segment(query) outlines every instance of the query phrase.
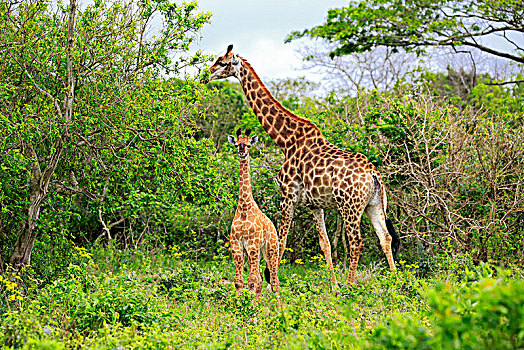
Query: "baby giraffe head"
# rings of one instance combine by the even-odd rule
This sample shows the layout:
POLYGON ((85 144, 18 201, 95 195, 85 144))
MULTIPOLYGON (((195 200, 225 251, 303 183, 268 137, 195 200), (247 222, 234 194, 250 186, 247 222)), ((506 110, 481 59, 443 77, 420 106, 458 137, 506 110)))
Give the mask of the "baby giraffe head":
POLYGON ((236 132, 237 139, 231 135, 228 136, 228 140, 232 145, 236 147, 240 159, 246 159, 249 155, 249 149, 258 142, 258 135, 253 135, 250 139, 249 136, 252 130, 247 129, 244 136, 241 136, 242 133, 240 128, 236 132))

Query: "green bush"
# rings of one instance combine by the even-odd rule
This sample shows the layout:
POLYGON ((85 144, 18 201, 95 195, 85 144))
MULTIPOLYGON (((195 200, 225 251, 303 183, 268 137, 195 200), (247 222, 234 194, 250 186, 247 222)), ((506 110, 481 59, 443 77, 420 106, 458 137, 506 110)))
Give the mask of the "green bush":
MULTIPOLYGON (((457 285, 443 282, 439 283, 433 288, 427 288, 428 303, 430 307, 427 315, 433 319, 430 325, 422 323, 419 318, 409 317, 397 313, 389 321, 389 325, 377 327, 370 339, 370 344, 378 348, 384 347, 399 349, 515 349, 524 347, 524 284, 522 280, 510 280, 503 278, 483 277, 476 281, 477 274, 468 274, 475 280, 467 280, 457 285)), ((504 275, 503 270, 498 273, 504 275)))
MULTIPOLYGON (((180 248, 174 247, 167 252, 119 251, 115 248, 97 248, 90 251, 77 247, 62 277, 45 284, 30 280, 30 270, 12 281, 8 275, 1 275, 0 288, 0 348, 93 348, 97 349, 132 348, 272 348, 276 349, 297 348, 330 349, 350 348, 447 349, 519 348, 523 346, 524 334, 522 324, 524 319, 522 270, 518 269, 512 274, 485 264, 470 269, 466 267, 458 273, 438 274, 429 279, 420 277, 417 265, 401 261, 397 273, 391 273, 385 268, 375 265, 359 267, 356 285, 340 285, 340 295, 329 292, 329 274, 323 262, 312 259, 303 265, 283 263, 279 271, 282 307, 278 308, 275 296, 264 288, 261 300, 254 302, 254 294, 245 288, 238 294, 231 283, 220 283, 221 278, 231 280, 236 272, 231 257, 221 257, 212 262, 189 262, 180 248)), ((343 280, 345 271, 337 271, 339 280, 343 280)))

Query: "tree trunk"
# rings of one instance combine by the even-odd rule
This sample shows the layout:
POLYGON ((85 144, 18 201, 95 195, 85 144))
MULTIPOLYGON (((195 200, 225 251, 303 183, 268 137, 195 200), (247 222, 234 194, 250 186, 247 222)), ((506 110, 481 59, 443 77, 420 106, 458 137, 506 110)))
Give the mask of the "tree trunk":
MULTIPOLYGON (((17 238, 10 261, 11 266, 18 272, 25 265, 29 265, 31 258, 31 254, 37 234, 38 218, 39 220, 41 204, 47 195, 48 189, 48 181, 45 181, 44 186, 41 186, 45 176, 42 174, 37 159, 31 167, 32 183, 31 188, 31 192, 29 200, 29 205, 26 217, 23 221, 20 232, 17 238)), ((30 152, 36 156, 33 149, 29 147, 30 152)))
POLYGON ((30 202, 27 215, 22 224, 21 231, 16 241, 10 261, 11 266, 17 271, 21 269, 23 265, 30 265, 31 254, 37 234, 38 219, 39 219, 41 204, 46 195, 43 191, 37 190, 39 191, 32 191, 30 198, 30 202))
POLYGON ((25 265, 29 265, 31 258, 31 254, 37 234, 37 228, 41 205, 48 194, 50 180, 57 166, 63 151, 63 145, 60 139, 56 143, 54 154, 52 154, 49 162, 43 171, 41 170, 37 155, 33 147, 28 143, 25 144, 24 151, 35 161, 30 165, 31 183, 31 192, 29 200, 29 205, 26 216, 22 224, 21 229, 14 247, 10 262, 15 271, 19 271, 25 265))
MULTIPOLYGON (((67 67, 67 84, 64 98, 65 118, 66 124, 64 128, 55 143, 54 152, 50 155, 50 159, 46 167, 42 170, 39 162, 39 158, 35 150, 29 142, 24 144, 24 151, 34 162, 30 167, 31 179, 32 179, 29 205, 26 217, 22 223, 21 230, 14 247, 10 262, 15 271, 19 271, 24 266, 30 264, 32 251, 36 239, 38 222, 41 205, 49 192, 49 184, 52 176, 60 160, 65 147, 63 138, 68 138, 69 134, 69 127, 73 114, 74 89, 75 83, 73 72, 72 52, 74 29, 74 23, 76 7, 76 0, 70 0, 68 22, 66 55, 67 67)), ((60 108, 56 99, 46 90, 37 84, 23 62, 22 66, 26 75, 29 77, 34 87, 41 93, 48 97, 54 104, 59 121, 63 119, 64 114, 60 108)))
POLYGON ((41 170, 37 155, 33 147, 28 143, 25 144, 25 151, 34 161, 30 168, 30 172, 32 180, 31 185, 31 192, 29 200, 29 205, 26 217, 22 224, 20 233, 17 238, 10 261, 10 264, 18 271, 25 265, 30 264, 31 254, 37 234, 36 230, 40 213, 41 204, 47 196, 49 192, 49 186, 50 180, 57 166, 62 154, 64 148, 61 139, 56 142, 54 154, 52 154, 49 162, 43 171, 41 170))

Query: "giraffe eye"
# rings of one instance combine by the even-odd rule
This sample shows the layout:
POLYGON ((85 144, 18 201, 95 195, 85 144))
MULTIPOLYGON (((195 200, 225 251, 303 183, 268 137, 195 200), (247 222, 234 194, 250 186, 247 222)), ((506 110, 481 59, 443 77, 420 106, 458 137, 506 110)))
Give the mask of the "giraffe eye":
POLYGON ((227 63, 225 62, 219 62, 219 66, 223 67, 227 66, 227 63))

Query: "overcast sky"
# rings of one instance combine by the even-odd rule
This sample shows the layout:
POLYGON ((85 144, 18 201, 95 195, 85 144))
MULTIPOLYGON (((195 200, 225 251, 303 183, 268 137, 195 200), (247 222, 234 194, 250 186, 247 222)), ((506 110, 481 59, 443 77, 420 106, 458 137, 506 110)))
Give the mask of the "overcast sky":
MULTIPOLYGON (((288 44, 283 43, 286 36, 293 31, 307 29, 324 23, 329 9, 340 8, 348 5, 349 0, 264 0, 260 1, 246 0, 197 0, 199 5, 199 12, 212 12, 211 24, 205 25, 201 31, 202 41, 192 48, 202 50, 206 53, 215 55, 224 54, 228 45, 234 44, 233 51, 248 60, 259 75, 264 81, 284 78, 295 78, 304 76, 310 80, 321 82, 322 77, 302 68, 301 56, 295 50, 300 45, 304 45, 304 39, 298 40, 288 44)), ((486 41, 500 49, 504 49, 503 41, 496 36, 486 41)), ((487 55, 487 59, 494 60, 493 56, 487 55)))
POLYGON ((322 24, 325 20, 329 9, 342 7, 348 4, 348 0, 268 0, 262 1, 242 0, 198 0, 200 12, 213 12, 212 23, 205 26, 201 33, 203 38, 198 47, 207 53, 216 55, 225 53, 227 46, 233 43, 235 52, 249 61, 263 80, 305 76, 311 80, 318 81, 319 77, 308 71, 299 69, 302 67, 301 59, 294 49, 298 43, 285 44, 284 39, 291 32, 295 30, 301 30, 322 24))

